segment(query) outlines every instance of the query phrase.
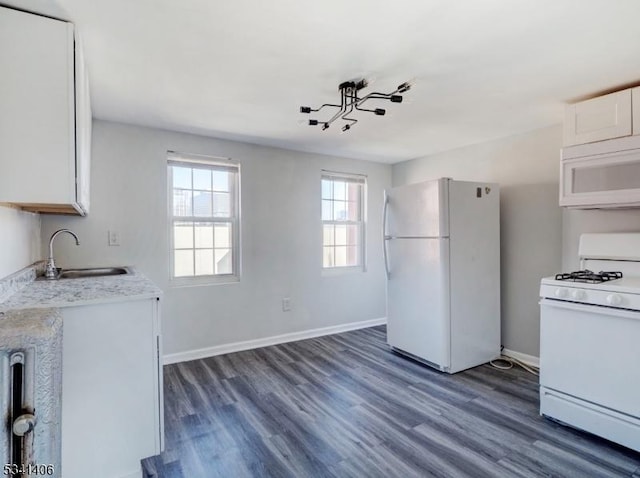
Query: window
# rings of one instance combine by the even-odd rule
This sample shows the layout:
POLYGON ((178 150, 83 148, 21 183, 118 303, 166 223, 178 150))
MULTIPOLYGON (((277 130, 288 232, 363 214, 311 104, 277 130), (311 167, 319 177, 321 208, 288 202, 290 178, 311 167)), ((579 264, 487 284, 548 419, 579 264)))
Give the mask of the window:
POLYGON ((322 174, 321 187, 323 242, 323 268, 364 267, 364 236, 365 194, 366 180, 364 176, 326 172, 322 174))
POLYGON ((171 260, 171 279, 192 278, 201 278, 203 282, 237 280, 239 267, 239 166, 224 159, 188 156, 169 152, 168 168, 171 260))

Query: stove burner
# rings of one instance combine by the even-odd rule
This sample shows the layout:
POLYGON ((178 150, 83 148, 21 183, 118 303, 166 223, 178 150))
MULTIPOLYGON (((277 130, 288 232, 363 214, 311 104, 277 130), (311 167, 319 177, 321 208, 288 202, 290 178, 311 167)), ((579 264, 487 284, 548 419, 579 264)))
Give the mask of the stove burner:
POLYGON ((555 277, 556 280, 592 283, 599 283, 622 278, 623 276, 622 272, 616 271, 600 271, 598 274, 589 270, 581 270, 573 272, 557 274, 555 277))

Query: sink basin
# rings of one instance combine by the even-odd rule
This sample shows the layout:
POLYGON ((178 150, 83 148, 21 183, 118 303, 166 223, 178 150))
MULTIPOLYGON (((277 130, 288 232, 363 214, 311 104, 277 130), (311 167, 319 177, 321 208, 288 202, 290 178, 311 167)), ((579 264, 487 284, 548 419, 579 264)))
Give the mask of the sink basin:
MULTIPOLYGON (((126 267, 101 267, 97 268, 67 269, 61 269, 56 279, 67 279, 88 278, 121 275, 131 274, 131 270, 126 267)), ((43 277, 40 277, 41 280, 47 280, 43 277)))
POLYGON ((62 279, 83 278, 108 276, 129 274, 130 273, 129 269, 122 267, 106 267, 102 268, 73 269, 62 269, 57 278, 62 279))

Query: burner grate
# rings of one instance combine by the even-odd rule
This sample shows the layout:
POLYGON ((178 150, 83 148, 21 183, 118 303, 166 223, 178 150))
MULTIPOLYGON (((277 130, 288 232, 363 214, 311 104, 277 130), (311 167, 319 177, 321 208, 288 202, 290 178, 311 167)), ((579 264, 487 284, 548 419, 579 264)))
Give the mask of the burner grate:
POLYGON ((585 270, 576 271, 568 273, 564 273, 556 274, 555 278, 556 280, 592 283, 599 283, 622 278, 623 276, 622 272, 616 271, 601 271, 598 273, 585 269, 585 270))

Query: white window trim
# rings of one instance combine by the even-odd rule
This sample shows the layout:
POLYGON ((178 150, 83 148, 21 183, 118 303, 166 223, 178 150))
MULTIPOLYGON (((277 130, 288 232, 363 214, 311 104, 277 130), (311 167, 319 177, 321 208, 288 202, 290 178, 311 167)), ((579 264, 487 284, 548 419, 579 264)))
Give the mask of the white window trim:
MULTIPOLYGON (((241 275, 241 218, 240 163, 230 158, 219 157, 189 153, 179 153, 172 151, 167 151, 167 188, 167 202, 169 249, 169 285, 174 288, 223 284, 239 283, 241 275), (170 165, 184 163, 186 167, 201 164, 208 167, 220 166, 235 169, 235 180, 232 186, 235 192, 232 207, 235 211, 235 215, 231 222, 233 233, 232 241, 233 263, 234 274, 221 274, 178 277, 174 277, 174 243, 173 224, 176 217, 173 213, 173 180, 170 165)), ((185 217, 184 221, 205 222, 229 222, 227 221, 216 221, 209 218, 195 217, 185 217)))
POLYGON ((360 202, 361 212, 361 222, 353 221, 326 221, 322 219, 322 190, 320 194, 320 226, 321 248, 321 276, 331 276, 367 272, 367 210, 368 186, 367 175, 354 173, 348 173, 321 169, 320 185, 323 179, 337 180, 341 179, 350 180, 356 180, 362 183, 360 202), (360 246, 361 264, 353 266, 341 266, 325 267, 323 263, 322 252, 324 245, 324 224, 359 224, 361 223, 360 246))

